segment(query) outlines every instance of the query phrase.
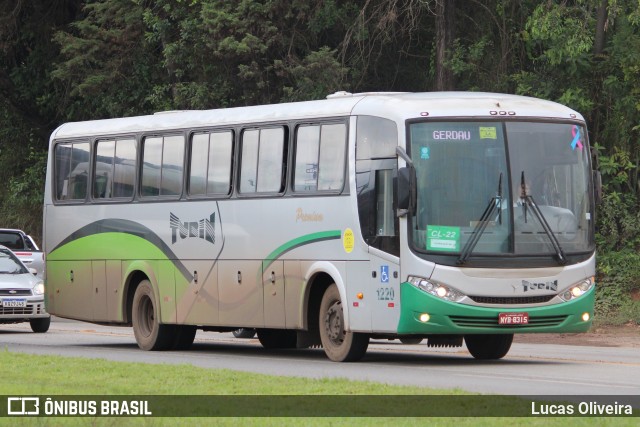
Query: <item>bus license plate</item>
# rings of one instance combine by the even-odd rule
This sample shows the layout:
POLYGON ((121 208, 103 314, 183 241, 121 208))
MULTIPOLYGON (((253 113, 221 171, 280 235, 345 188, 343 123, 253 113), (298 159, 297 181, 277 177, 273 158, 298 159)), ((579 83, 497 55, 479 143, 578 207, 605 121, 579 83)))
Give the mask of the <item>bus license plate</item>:
POLYGON ((499 313, 498 320, 498 324, 502 326, 503 325, 521 325, 528 324, 529 318, 529 313, 499 313))
POLYGON ((26 303, 27 303, 26 299, 5 299, 3 300, 2 301, 2 305, 6 308, 22 308, 26 307, 26 303))

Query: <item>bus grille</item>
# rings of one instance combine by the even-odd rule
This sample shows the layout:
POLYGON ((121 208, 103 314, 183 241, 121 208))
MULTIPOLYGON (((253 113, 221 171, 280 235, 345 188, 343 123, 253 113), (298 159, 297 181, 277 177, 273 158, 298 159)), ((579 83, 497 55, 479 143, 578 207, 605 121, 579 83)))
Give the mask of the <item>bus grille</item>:
POLYGON ((511 328, 524 329, 538 327, 552 327, 557 326, 566 320, 567 316, 547 316, 529 317, 529 323, 524 325, 516 325, 510 326, 498 325, 498 316, 489 318, 485 317, 455 316, 450 316, 451 321, 458 327, 477 328, 494 327, 499 326, 506 329, 511 328))
POLYGON ((542 296, 520 297, 496 297, 474 296, 469 296, 474 302, 484 304, 506 305, 529 304, 535 304, 544 303, 548 302, 556 296, 554 295, 546 295, 542 296))
POLYGON ((17 296, 32 295, 31 290, 27 289, 3 289, 1 290, 0 291, 0 296, 17 296))

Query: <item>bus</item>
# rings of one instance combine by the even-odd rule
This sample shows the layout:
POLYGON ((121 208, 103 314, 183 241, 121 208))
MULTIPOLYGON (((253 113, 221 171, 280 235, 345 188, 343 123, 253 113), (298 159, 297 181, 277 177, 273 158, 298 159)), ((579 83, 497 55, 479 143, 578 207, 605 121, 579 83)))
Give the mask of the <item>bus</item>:
POLYGON ((363 358, 371 339, 398 339, 408 344, 426 340, 427 347, 466 347, 475 359, 500 359, 508 353, 515 333, 582 333, 590 328, 594 312, 595 274, 594 220, 599 175, 592 168, 586 124, 580 113, 551 101, 505 94, 464 92, 420 93, 337 93, 323 100, 210 110, 161 112, 152 115, 62 124, 51 134, 44 203, 44 247, 46 254, 46 305, 52 315, 99 324, 132 326, 138 347, 145 350, 189 349, 197 330, 222 332, 251 327, 264 348, 307 348, 321 346, 332 361, 355 361, 363 358))

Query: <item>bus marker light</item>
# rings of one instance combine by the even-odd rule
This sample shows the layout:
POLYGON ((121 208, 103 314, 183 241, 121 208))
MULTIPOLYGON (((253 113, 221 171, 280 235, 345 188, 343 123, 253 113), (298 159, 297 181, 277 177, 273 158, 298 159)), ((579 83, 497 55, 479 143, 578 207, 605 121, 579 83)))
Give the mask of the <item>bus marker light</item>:
POLYGON ((424 323, 428 322, 430 319, 430 315, 426 313, 423 313, 419 316, 419 320, 424 323))
POLYGON ((586 312, 582 314, 582 320, 586 322, 589 321, 590 317, 590 314, 587 312, 586 312))
POLYGON ((391 308, 395 307, 395 304, 393 302, 389 302, 391 303, 388 303, 388 307, 391 308))
POLYGON ((358 293, 357 296, 358 299, 363 299, 363 293, 358 293))
POLYGON ((359 302, 355 301, 354 303, 353 301, 353 306, 355 307, 359 307, 359 302))

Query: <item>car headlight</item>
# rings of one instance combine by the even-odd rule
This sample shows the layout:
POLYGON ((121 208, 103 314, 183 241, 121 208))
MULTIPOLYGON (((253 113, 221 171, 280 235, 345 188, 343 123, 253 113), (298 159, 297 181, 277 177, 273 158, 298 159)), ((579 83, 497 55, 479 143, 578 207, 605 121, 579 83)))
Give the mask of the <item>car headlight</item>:
POLYGON ((408 281, 410 283, 414 286, 423 291, 446 301, 459 302, 465 297, 465 294, 449 286, 432 282, 424 278, 413 276, 409 276, 408 281))
POLYGON ((595 284, 595 277, 591 277, 573 285, 567 289, 562 292, 558 294, 561 299, 568 302, 574 299, 578 298, 588 292, 595 284))
POLYGON ((45 288, 44 283, 40 282, 36 284, 32 290, 32 291, 34 295, 43 295, 45 291, 45 288))

